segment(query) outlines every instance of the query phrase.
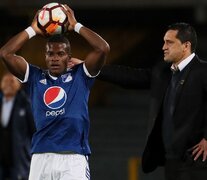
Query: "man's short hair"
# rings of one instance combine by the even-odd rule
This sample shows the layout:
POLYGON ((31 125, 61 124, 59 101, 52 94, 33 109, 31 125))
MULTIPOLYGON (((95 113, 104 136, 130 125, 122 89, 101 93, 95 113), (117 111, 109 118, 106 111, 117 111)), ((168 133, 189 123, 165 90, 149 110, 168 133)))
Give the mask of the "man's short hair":
POLYGON ((71 53, 71 46, 69 41, 68 38, 61 34, 56 34, 52 36, 51 36, 47 39, 47 43, 65 43, 68 47, 69 53, 71 53))
POLYGON ((177 30, 178 32, 176 37, 183 43, 187 42, 188 40, 191 44, 191 52, 195 52, 197 44, 197 35, 195 30, 190 24, 182 22, 178 22, 180 23, 176 23, 169 25, 167 30, 177 30))

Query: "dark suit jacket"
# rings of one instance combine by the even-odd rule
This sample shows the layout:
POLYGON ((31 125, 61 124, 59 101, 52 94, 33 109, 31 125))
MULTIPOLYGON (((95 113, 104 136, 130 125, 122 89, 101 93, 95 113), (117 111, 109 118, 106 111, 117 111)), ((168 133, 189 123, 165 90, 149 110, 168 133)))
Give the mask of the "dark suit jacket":
MULTIPOLYGON (((203 138, 207 139, 207 64, 196 56, 195 56, 191 62, 185 67, 185 71, 183 77, 180 81, 176 95, 176 105, 174 111, 173 124, 174 122, 173 149, 174 153, 182 160, 193 162, 189 151, 188 150, 196 144, 203 138)), ((141 69, 133 69, 128 67, 114 66, 106 66, 102 69, 99 79, 118 84, 124 87, 141 88, 145 88, 151 86, 151 98, 149 119, 150 121, 149 133, 143 154, 142 161, 142 167, 144 172, 150 172, 160 165, 164 165, 165 159, 165 154, 162 139, 162 109, 163 99, 170 81, 171 75, 170 64, 163 61, 154 67, 152 71, 141 69)), ((197 160, 198 165, 204 165, 207 167, 206 163, 201 163, 201 160, 197 160)))
MULTIPOLYGON (((33 118, 33 117, 30 104, 24 92, 20 91, 16 95, 13 107, 10 118, 9 125, 10 125, 9 136, 11 141, 9 142, 5 142, 5 139, 2 139, 2 134, 0 131, 0 144, 7 147, 4 147, 4 151, 8 148, 8 152, 10 147, 11 147, 11 151, 6 155, 10 156, 7 159, 12 162, 8 162, 8 165, 13 168, 16 173, 15 174, 16 177, 21 177, 25 179, 28 179, 28 175, 30 166, 30 162, 31 156, 30 151, 30 147, 32 135, 34 133, 35 129, 33 118)), ((1 156, 5 156, 5 152, 1 152, 3 148, 1 149, 0 150, 0 163, 2 163, 1 160, 6 157, 1 156)), ((0 99, 0 107, 1 109, 2 101, 2 96, 0 99)))

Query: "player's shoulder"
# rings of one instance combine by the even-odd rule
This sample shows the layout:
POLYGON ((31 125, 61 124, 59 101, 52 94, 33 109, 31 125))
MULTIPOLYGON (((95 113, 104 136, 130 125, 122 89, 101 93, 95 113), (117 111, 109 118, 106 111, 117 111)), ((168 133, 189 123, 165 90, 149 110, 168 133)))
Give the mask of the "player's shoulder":
POLYGON ((29 64, 29 77, 27 77, 31 80, 43 79, 41 78, 45 77, 46 79, 48 71, 45 69, 43 69, 35 65, 29 64))
POLYGON ((32 72, 30 71, 35 72, 39 72, 46 71, 44 70, 38 66, 31 64, 29 64, 29 71, 32 72))
POLYGON ((77 64, 71 68, 71 69, 75 71, 82 67, 83 67, 83 63, 79 63, 81 64, 77 64))
POLYGON ((83 64, 84 63, 79 63, 81 64, 78 64, 74 66, 73 67, 68 69, 67 72, 71 72, 72 74, 76 74, 81 72, 82 71, 83 72, 84 71, 83 64))

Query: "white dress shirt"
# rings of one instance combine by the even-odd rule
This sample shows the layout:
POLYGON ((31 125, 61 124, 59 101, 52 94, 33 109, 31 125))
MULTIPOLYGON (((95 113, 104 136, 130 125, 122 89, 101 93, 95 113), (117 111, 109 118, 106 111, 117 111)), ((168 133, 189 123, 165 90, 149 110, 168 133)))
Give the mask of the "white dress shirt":
POLYGON ((11 117, 11 112, 13 107, 14 101, 15 98, 12 98, 8 100, 5 100, 7 99, 3 97, 2 105, 1 114, 1 123, 3 127, 7 127, 9 123, 10 115, 11 117))

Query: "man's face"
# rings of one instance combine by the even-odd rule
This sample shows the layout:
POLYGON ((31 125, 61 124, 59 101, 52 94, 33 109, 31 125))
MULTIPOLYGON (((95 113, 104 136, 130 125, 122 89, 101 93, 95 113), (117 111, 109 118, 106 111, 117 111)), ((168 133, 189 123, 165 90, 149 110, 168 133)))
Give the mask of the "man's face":
POLYGON ((186 44, 181 42, 177 37, 176 39, 177 31, 178 30, 168 30, 165 35, 164 38, 164 44, 162 50, 163 48, 164 54, 164 60, 167 62, 177 63, 181 61, 184 57, 186 52, 186 44))
POLYGON ((7 74, 3 76, 1 83, 1 89, 3 93, 4 96, 10 98, 10 97, 14 97, 19 89, 20 89, 20 82, 11 74, 7 74))
POLYGON ((47 67, 48 67, 50 74, 54 76, 58 76, 65 72, 67 70, 67 66, 69 59, 70 61, 70 56, 68 50, 69 47, 68 47, 66 43, 52 42, 48 42, 46 46, 46 59, 45 57, 47 67))

